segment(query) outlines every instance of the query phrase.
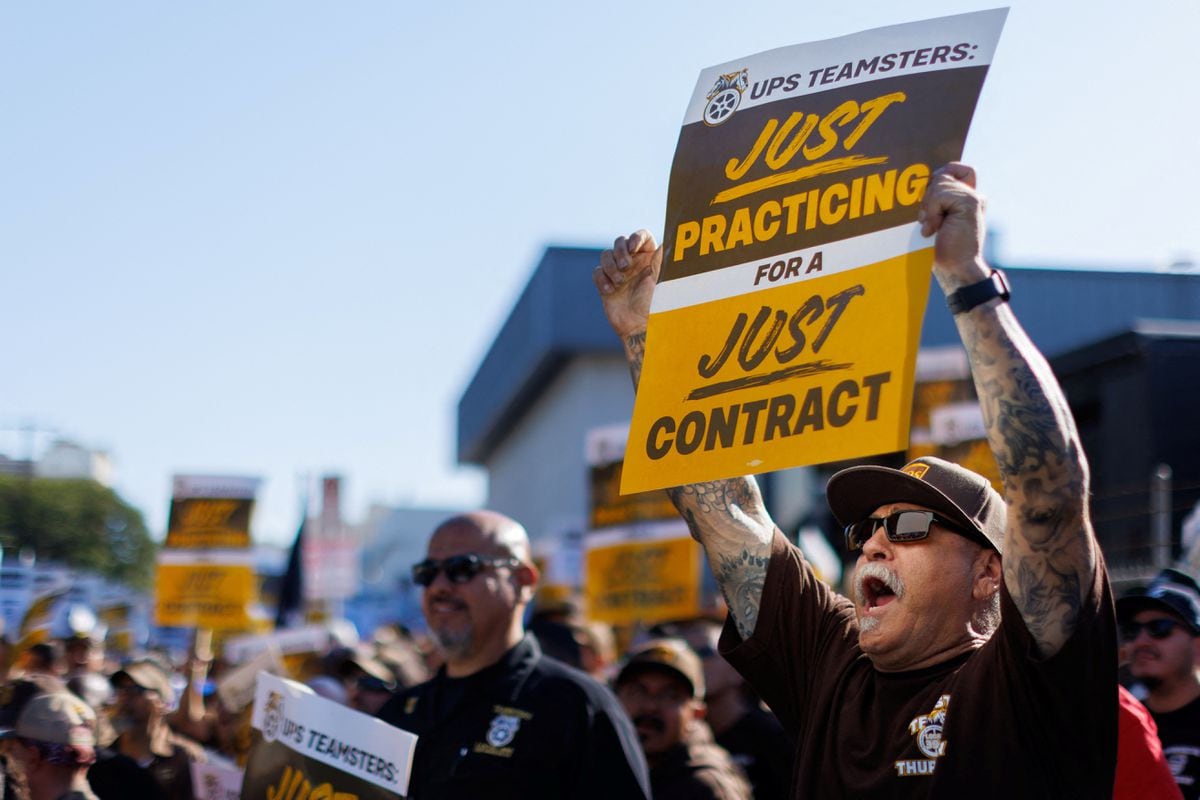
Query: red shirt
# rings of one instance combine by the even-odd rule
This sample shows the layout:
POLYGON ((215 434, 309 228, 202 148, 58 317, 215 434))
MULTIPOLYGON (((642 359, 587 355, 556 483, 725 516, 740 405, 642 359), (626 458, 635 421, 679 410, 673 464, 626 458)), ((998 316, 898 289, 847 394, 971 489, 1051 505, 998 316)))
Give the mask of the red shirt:
POLYGON ((1182 800, 1182 794, 1165 760, 1155 723, 1148 709, 1123 687, 1118 684, 1119 708, 1119 723, 1117 764, 1113 800, 1139 800, 1143 798, 1160 798, 1164 800, 1182 800))

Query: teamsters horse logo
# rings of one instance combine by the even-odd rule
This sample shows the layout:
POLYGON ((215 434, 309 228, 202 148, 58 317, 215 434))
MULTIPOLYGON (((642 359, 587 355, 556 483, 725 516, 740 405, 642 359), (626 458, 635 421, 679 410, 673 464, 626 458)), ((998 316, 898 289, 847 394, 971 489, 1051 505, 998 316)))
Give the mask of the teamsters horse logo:
POLYGON ((512 742, 520 726, 520 720, 516 715, 498 714, 491 722, 486 737, 487 744, 497 748, 504 747, 512 742))
POLYGON ((937 759, 945 754, 947 743, 943 734, 950 697, 947 693, 939 697, 934 707, 929 713, 916 716, 908 726, 909 733, 915 737, 917 745, 925 759, 904 759, 896 761, 894 766, 899 777, 923 776, 932 775, 936 769, 937 759))
POLYGON ((278 735, 284 715, 284 696, 276 691, 270 691, 264 708, 263 727, 263 735, 267 742, 274 742, 278 735))
POLYGON ((718 126, 729 119, 739 106, 743 94, 749 85, 747 68, 740 71, 720 75, 706 97, 708 101, 704 109, 702 117, 704 123, 710 126, 718 126))

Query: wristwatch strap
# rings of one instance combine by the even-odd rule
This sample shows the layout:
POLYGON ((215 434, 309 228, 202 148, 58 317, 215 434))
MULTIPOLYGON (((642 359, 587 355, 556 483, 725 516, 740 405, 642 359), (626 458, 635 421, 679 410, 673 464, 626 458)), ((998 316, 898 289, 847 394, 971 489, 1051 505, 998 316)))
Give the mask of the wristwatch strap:
POLYGON ((958 289, 946 297, 948 308, 955 315, 967 312, 981 304, 997 297, 1006 302, 1010 299, 1010 290, 1005 275, 998 269, 993 269, 989 277, 979 282, 958 289))

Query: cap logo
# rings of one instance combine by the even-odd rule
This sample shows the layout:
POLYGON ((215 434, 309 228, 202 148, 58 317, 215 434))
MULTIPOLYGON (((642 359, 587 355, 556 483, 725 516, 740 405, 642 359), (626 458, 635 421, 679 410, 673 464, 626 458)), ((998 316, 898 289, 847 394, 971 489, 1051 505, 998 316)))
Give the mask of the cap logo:
POLYGON ((929 468, 929 466, 925 464, 916 463, 914 464, 909 464, 900 471, 917 479, 923 479, 929 468))

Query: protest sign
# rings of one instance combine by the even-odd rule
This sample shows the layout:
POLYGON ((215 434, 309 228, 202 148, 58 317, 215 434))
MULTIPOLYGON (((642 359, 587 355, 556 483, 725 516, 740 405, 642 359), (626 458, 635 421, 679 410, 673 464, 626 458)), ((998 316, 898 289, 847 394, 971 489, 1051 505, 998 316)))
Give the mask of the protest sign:
POLYGON ((902 25, 761 53, 703 71, 685 116, 671 175, 663 245, 665 257, 651 309, 643 367, 620 490, 630 492, 902 450, 906 447, 917 347, 932 265, 932 240, 921 239, 916 221, 920 199, 934 169, 961 156, 968 127, 1007 12, 999 9, 902 25))
POLYGON ((590 472, 590 528, 583 537, 583 595, 588 618, 615 625, 644 624, 699 615, 703 609, 701 551, 664 490, 621 495, 618 490, 629 427, 624 424, 613 424, 589 430, 585 442, 585 453, 590 472))
POLYGON ((128 654, 134 647, 134 633, 132 616, 133 612, 133 603, 127 600, 111 600, 98 604, 97 616, 105 631, 105 647, 110 653, 121 654, 128 654))
POLYGON ((38 595, 25 611, 19 628, 15 650, 21 653, 36 644, 50 640, 56 605, 68 594, 70 586, 59 586, 49 589, 38 595))
POLYGON ((590 532, 585 539, 586 554, 585 605, 587 618, 616 625, 657 622, 696 616, 701 610, 701 552, 699 544, 691 538, 684 522, 677 520, 642 524, 629 528, 616 527, 600 532, 590 532))
POLYGON ((251 722, 264 736, 249 759, 241 794, 244 799, 309 797, 340 798, 344 800, 392 800, 407 793, 417 736, 318 696, 303 685, 260 672, 251 722))
POLYGON ((155 619, 159 626, 200 627, 218 630, 244 630, 252 623, 247 610, 258 596, 251 545, 250 525, 259 479, 240 476, 175 476, 166 539, 157 561, 155 619))

